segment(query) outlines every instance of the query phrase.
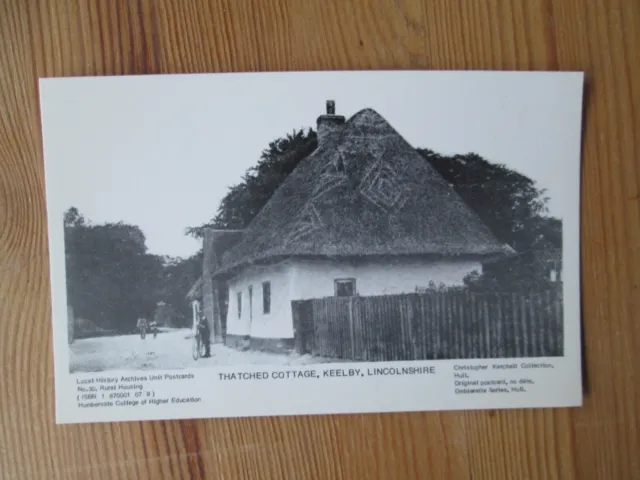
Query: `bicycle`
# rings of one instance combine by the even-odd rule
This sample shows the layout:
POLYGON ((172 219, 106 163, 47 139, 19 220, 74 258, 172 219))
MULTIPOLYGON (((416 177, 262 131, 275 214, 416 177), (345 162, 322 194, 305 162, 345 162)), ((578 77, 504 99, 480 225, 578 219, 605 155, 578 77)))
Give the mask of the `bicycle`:
POLYGON ((192 351, 192 355, 195 361, 196 360, 204 355, 206 349, 204 344, 201 340, 201 337, 199 331, 193 336, 192 351))

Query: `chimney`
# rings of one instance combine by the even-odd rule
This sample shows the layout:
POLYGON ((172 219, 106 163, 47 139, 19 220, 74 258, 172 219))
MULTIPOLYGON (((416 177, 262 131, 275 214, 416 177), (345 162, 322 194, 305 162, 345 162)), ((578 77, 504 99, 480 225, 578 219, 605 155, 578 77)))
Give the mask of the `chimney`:
POLYGON ((345 123, 345 117, 340 115, 335 115, 335 102, 329 99, 326 103, 326 114, 320 116, 317 120, 317 129, 318 145, 322 144, 330 134, 340 129, 340 127, 345 123))

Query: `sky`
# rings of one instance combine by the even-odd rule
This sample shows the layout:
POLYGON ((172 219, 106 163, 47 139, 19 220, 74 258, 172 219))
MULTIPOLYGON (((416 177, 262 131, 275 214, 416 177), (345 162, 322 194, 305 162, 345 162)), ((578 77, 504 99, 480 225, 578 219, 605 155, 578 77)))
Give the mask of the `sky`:
POLYGON ((429 148, 443 154, 475 152, 494 163, 504 164, 535 180, 538 187, 548 190, 550 214, 562 218, 577 214, 582 88, 582 76, 576 73, 514 72, 332 72, 171 75, 45 79, 40 85, 48 210, 59 217, 72 205, 94 223, 121 221, 139 226, 145 234, 150 253, 186 257, 196 252, 201 243, 183 233, 186 227, 199 225, 212 218, 229 187, 237 183, 270 142, 296 129, 316 126, 316 118, 325 111, 326 100, 336 101, 336 113, 349 117, 364 108, 374 108, 414 147, 429 148))

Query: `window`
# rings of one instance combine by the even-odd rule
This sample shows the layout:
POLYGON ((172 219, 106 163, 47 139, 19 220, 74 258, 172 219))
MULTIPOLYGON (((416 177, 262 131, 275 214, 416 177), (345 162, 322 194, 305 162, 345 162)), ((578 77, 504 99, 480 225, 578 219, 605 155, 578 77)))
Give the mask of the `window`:
POLYGON ((356 288, 355 279, 351 278, 347 279, 336 279, 334 282, 335 296, 340 297, 347 297, 354 296, 356 292, 356 288))
POLYGON ((263 303, 263 312, 264 314, 268 314, 270 313, 271 301, 271 287, 270 282, 267 281, 262 283, 263 303))
POLYGON ((238 292, 237 295, 237 305, 238 319, 240 319, 242 315, 242 292, 238 292))

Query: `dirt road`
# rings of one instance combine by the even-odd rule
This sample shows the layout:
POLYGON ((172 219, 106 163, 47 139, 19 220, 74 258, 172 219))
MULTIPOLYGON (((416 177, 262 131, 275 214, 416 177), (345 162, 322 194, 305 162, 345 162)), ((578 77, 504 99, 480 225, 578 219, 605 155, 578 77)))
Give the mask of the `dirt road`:
POLYGON ((243 352, 221 345, 212 345, 210 358, 201 358, 196 361, 192 358, 192 342, 189 329, 178 329, 160 333, 155 339, 149 333, 144 340, 138 335, 128 335, 75 340, 70 346, 70 372, 94 372, 119 369, 146 370, 193 368, 229 365, 299 365, 319 363, 324 361, 310 356, 276 354, 248 351, 243 352))

